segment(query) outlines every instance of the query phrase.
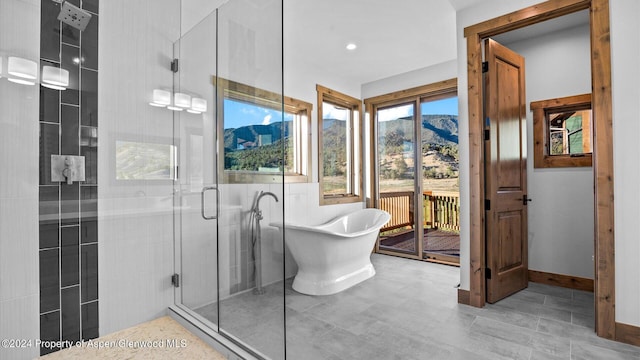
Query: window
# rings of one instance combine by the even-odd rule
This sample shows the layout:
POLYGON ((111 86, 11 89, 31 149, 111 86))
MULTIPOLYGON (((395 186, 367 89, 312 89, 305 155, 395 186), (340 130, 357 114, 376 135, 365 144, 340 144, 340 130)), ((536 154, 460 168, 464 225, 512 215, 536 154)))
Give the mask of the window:
POLYGON ((224 174, 223 183, 261 183, 278 182, 284 172, 286 182, 305 182, 310 180, 310 117, 312 104, 288 97, 284 97, 284 114, 282 98, 279 94, 220 78, 218 91, 219 97, 219 115, 223 119, 219 123, 219 133, 225 134, 219 141, 221 157, 219 161, 224 174))
POLYGON ((357 202, 362 200, 361 178, 362 154, 361 150, 362 144, 361 102, 357 99, 321 86, 317 84, 318 102, 318 134, 319 148, 318 152, 319 164, 320 205, 357 202))
POLYGON ((591 132, 592 125, 591 106, 591 94, 584 94, 575 96, 532 102, 530 106, 534 117, 534 168, 562 167, 576 167, 591 166, 592 155, 591 132))

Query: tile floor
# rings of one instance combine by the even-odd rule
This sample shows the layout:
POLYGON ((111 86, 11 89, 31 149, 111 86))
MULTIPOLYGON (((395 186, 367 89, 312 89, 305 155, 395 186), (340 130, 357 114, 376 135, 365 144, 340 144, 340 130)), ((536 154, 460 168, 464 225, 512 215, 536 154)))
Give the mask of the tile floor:
MULTIPOLYGON (((531 283, 528 288, 500 302, 481 309, 457 304, 458 268, 382 255, 374 254, 371 259, 377 271, 375 277, 340 293, 329 296, 309 296, 297 293, 291 289, 291 280, 286 281, 284 290, 281 284, 268 286, 266 294, 258 296, 248 292, 222 302, 220 326, 273 359, 284 359, 284 346, 282 293, 286 291, 286 359, 302 360, 411 359, 523 359, 527 360, 550 359, 640 359, 640 348, 599 338, 594 333, 593 293, 531 283)), ((197 310, 204 317, 215 315, 215 305, 197 310)))

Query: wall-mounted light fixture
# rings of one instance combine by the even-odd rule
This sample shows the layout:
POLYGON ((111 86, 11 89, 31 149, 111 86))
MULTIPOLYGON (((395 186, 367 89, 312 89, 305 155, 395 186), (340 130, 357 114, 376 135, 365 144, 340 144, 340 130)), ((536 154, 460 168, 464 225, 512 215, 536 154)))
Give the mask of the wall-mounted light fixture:
POLYGON ((16 57, 9 57, 7 70, 8 76, 8 80, 15 83, 26 85, 35 85, 37 77, 38 66, 37 66, 36 62, 27 59, 16 57))
POLYGON ((42 73, 41 85, 48 88, 56 90, 65 90, 69 85, 69 72, 66 70, 61 68, 50 66, 43 66, 41 75, 42 73))
POLYGON ((166 90, 158 89, 154 89, 153 92, 152 98, 152 102, 150 102, 150 105, 158 107, 165 107, 171 104, 171 92, 166 90))
POLYGON ((190 113, 195 114, 201 114, 207 111, 207 102, 205 99, 198 97, 193 97, 188 94, 179 92, 174 94, 171 91, 159 89, 153 89, 152 101, 148 104, 158 107, 165 107, 170 110, 175 111, 181 111, 185 110, 190 113))
POLYGON ((207 111, 207 103, 205 99, 193 97, 191 103, 191 108, 186 110, 188 111, 187 112, 195 114, 200 114, 207 111))
MULTIPOLYGON (((187 94, 183 93, 175 93, 174 96, 174 102, 173 106, 178 108, 179 110, 176 111, 181 111, 185 109, 190 108, 191 104, 191 96, 187 94)), ((170 110, 174 110, 176 109, 172 109, 170 110)))

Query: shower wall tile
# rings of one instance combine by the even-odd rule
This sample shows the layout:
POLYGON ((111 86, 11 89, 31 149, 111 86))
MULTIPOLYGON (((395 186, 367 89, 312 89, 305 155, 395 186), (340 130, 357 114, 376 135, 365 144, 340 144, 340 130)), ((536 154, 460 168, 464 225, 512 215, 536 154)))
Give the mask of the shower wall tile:
POLYGON ((80 132, 81 130, 80 137, 80 146, 83 148, 96 148, 98 145, 97 138, 97 134, 98 130, 97 127, 82 126, 80 132))
POLYGON ((60 126, 56 124, 40 123, 40 143, 39 148, 40 152, 39 161, 40 171, 39 176, 41 185, 51 185, 58 184, 51 181, 51 154, 60 154, 60 126))
POLYGON ((62 44, 61 61, 61 67, 69 72, 69 87, 61 93, 62 103, 66 104, 79 105, 80 73, 79 75, 80 65, 80 51, 78 47, 62 44))
POLYGON ((81 56, 82 61, 81 65, 83 68, 87 68, 95 70, 98 70, 98 50, 97 43, 98 34, 99 18, 97 15, 93 15, 90 21, 85 30, 82 34, 82 45, 81 50, 82 58, 81 56))
POLYGON ((61 155, 80 155, 79 134, 79 110, 77 106, 63 105, 61 107, 61 140, 60 138, 61 155))
POLYGON ((59 247, 59 224, 57 221, 49 224, 45 223, 40 223, 39 228, 39 237, 40 249, 43 249, 59 247))
POLYGON ((82 87, 81 94, 82 102, 81 106, 82 112, 82 125, 97 127, 98 125, 98 73, 92 70, 82 69, 82 87))
POLYGON ((62 42, 65 44, 71 45, 79 47, 80 45, 80 30, 73 27, 65 23, 61 23, 62 35, 62 42))
POLYGON ((81 245, 81 271, 82 275, 81 282, 81 301, 84 303, 98 299, 98 248, 97 244, 92 244, 88 245, 81 245))
POLYGON ((98 325, 99 321, 98 306, 98 302, 94 301, 89 303, 83 304, 81 309, 82 315, 82 340, 88 340, 93 339, 98 337, 98 325))
POLYGON ((59 309, 60 299, 59 250, 57 249, 42 250, 39 252, 40 264, 40 313, 45 313, 59 309))
POLYGON ((59 186, 39 186, 39 205, 40 223, 50 224, 51 223, 57 223, 59 218, 59 186))
MULTIPOLYGON (((39 112, 40 114, 39 119, 40 121, 57 123, 59 122, 60 98, 60 91, 51 89, 41 86, 40 87, 40 105, 39 112)), ((43 60, 40 62, 41 68, 45 66, 60 67, 59 63, 50 61, 43 60)))
POLYGON ((80 187, 81 191, 81 214, 83 219, 97 219, 97 201, 98 199, 97 186, 89 186, 83 185, 80 187))
POLYGON ((84 184, 89 184, 93 185, 97 184, 97 170, 98 166, 97 159, 97 152, 98 140, 97 136, 98 132, 98 127, 81 126, 80 135, 80 148, 81 156, 84 156, 85 160, 85 180, 84 184))
MULTIPOLYGON (((97 147, 89 147, 81 146, 81 156, 85 156, 85 184, 97 184, 98 174, 98 160, 97 147)), ((97 139, 94 140, 97 142, 97 139)))
MULTIPOLYGON (((43 341, 58 341, 60 338, 60 311, 58 310, 56 311, 40 315, 40 332, 41 334, 40 339, 43 341)), ((42 355, 44 355, 61 349, 59 348, 53 348, 49 349, 43 349, 42 355)))
POLYGON ((41 1, 41 29, 40 54, 41 58, 60 62, 60 48, 61 37, 60 21, 56 19, 60 11, 60 4, 53 1, 41 1))
POLYGON ((93 243, 98 242, 98 223, 97 218, 91 218, 87 219, 83 217, 81 220, 81 244, 93 243))
POLYGON ((89 11, 95 14, 99 14, 99 0, 83 0, 82 3, 82 9, 89 11))
MULTIPOLYGON (((81 31, 57 20, 61 5, 49 0, 42 0, 40 9, 40 65, 60 67, 69 71, 70 77, 68 89, 61 91, 48 89, 41 86, 39 110, 40 141, 39 212, 40 217, 39 232, 40 293, 39 298, 40 338, 48 340, 74 340, 95 338, 99 335, 98 312, 98 190, 97 186, 98 158, 97 98, 98 60, 98 1, 67 0, 71 3, 93 13, 86 31, 81 31), (80 155, 85 157, 85 182, 71 184, 51 182, 51 154, 80 155)), ((40 355, 59 350, 40 348, 40 355)))
POLYGON ((65 287, 79 284, 80 280, 79 255, 79 226, 73 226, 69 227, 61 227, 61 287, 65 287))
POLYGON ((62 340, 73 341, 80 341, 80 291, 79 286, 74 286, 72 287, 62 289, 61 298, 62 340))
POLYGON ((79 213, 80 209, 79 192, 79 183, 74 183, 70 185, 65 183, 60 186, 60 198, 61 204, 60 208, 61 214, 61 226, 70 225, 74 225, 79 224, 79 213))

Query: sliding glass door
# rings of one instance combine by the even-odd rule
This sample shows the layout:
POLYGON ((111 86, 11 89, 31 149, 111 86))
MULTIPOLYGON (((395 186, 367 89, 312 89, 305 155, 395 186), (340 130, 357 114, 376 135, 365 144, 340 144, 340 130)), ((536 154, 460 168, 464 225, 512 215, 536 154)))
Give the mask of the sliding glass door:
POLYGON ((459 189, 458 114, 458 103, 457 96, 453 95, 448 97, 435 99, 431 98, 422 99, 420 105, 422 169, 421 176, 421 198, 420 202, 423 209, 421 224, 422 229, 423 258, 433 261, 446 263, 459 264, 460 243, 459 232, 459 206, 460 202, 459 189))
POLYGON ((457 96, 454 88, 436 95, 424 94, 401 100, 382 101, 370 107, 374 114, 376 167, 375 196, 375 206, 391 213, 391 220, 381 230, 377 251, 411 258, 451 264, 459 264, 459 189, 457 96))
POLYGON ((392 220, 381 229, 379 248, 383 250, 416 256, 420 254, 420 244, 416 235, 416 196, 415 189, 420 186, 416 182, 415 130, 416 126, 415 118, 416 108, 415 103, 411 102, 379 108, 376 113, 377 134, 377 151, 378 207, 388 211, 392 216, 392 220))

